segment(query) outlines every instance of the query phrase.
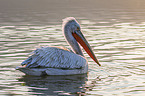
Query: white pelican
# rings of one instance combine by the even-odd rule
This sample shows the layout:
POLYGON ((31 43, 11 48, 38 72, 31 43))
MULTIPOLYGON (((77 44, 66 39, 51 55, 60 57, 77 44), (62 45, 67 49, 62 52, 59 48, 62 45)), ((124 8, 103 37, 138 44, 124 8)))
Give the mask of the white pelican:
POLYGON ((39 48, 32 52, 34 53, 24 61, 20 64, 23 66, 20 66, 16 67, 16 69, 21 71, 28 75, 33 75, 37 76, 46 75, 68 75, 79 74, 83 74, 88 72, 88 64, 86 59, 80 47, 80 45, 81 45, 92 59, 100 66, 101 66, 99 62, 95 56, 89 44, 81 32, 80 26, 76 19, 72 17, 68 17, 63 20, 63 29, 64 35, 67 41, 73 50, 73 51, 70 50, 65 48, 59 47, 61 48, 53 47, 43 47, 39 48))

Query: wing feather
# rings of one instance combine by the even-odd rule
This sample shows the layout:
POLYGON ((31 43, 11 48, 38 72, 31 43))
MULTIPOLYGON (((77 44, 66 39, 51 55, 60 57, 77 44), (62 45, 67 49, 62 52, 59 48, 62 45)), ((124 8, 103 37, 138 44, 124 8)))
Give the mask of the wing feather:
POLYGON ((32 56, 31 56, 26 60, 23 62, 22 61, 22 65, 25 65, 27 62, 27 66, 25 67, 31 68, 38 67, 42 67, 57 68, 81 68, 86 66, 87 62, 85 58, 81 56, 74 53, 70 52, 66 50, 61 49, 54 47, 42 47, 37 49, 33 52, 32 56))

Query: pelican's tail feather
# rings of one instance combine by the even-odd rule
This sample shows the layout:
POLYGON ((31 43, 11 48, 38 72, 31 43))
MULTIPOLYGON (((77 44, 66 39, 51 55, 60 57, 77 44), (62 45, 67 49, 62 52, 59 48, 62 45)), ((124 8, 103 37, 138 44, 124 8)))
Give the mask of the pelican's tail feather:
POLYGON ((27 68, 22 66, 18 66, 17 65, 16 70, 18 70, 26 74, 26 75, 39 76, 43 75, 44 69, 42 71, 42 69, 38 71, 30 69, 31 68, 27 68))

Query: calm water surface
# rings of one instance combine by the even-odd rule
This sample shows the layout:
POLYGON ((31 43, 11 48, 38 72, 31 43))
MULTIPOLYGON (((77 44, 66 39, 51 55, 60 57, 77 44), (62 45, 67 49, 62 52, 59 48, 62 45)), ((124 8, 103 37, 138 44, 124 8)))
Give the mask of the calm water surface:
POLYGON ((144 96, 145 94, 145 1, 141 0, 97 0, 31 0, 0 0, 0 76, 0 95, 36 95, 49 95, 53 96, 58 95, 68 96, 66 95, 77 96, 103 96, 119 96, 144 96), (15 67, 20 65, 21 62, 27 58, 28 54, 37 48, 41 46, 64 46, 69 47, 65 40, 61 30, 62 19, 69 16, 73 16, 78 20, 82 27, 82 31, 92 47, 99 60, 102 65, 101 67, 98 67, 86 53, 85 54, 88 60, 89 66, 89 74, 85 75, 63 76, 54 76, 40 77, 26 76, 21 72, 15 70, 15 67))

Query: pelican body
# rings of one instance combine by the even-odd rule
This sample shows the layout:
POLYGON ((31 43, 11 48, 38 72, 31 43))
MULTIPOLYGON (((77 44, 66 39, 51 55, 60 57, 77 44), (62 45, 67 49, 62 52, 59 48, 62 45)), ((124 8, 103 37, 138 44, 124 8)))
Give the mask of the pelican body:
POLYGON ((32 55, 26 59, 26 60, 21 63, 22 66, 20 66, 16 67, 16 69, 21 71, 28 75, 40 76, 43 75, 69 75, 80 74, 84 74, 88 72, 88 64, 86 59, 80 47, 80 45, 81 45, 92 59, 100 66, 100 64, 93 52, 89 44, 83 35, 81 31, 79 23, 77 22, 75 18, 71 17, 70 17, 63 19, 63 23, 62 26, 65 38, 69 45, 71 46, 72 50, 67 49, 62 47, 43 47, 39 48, 32 52, 32 55))

